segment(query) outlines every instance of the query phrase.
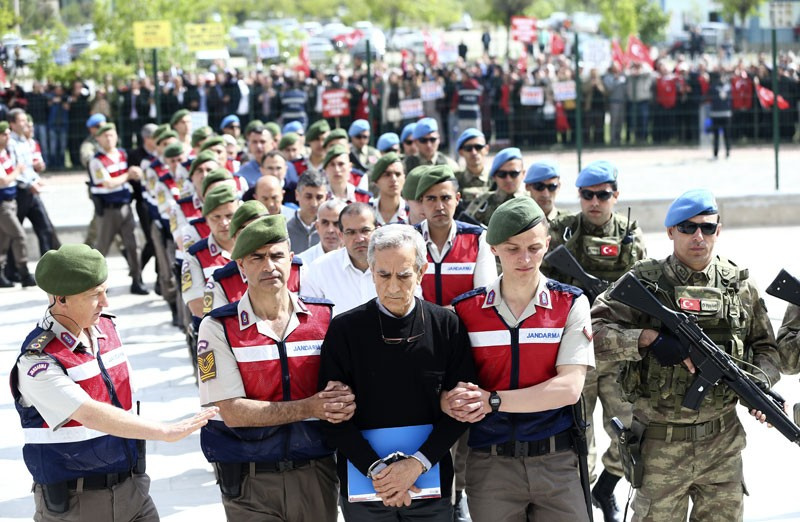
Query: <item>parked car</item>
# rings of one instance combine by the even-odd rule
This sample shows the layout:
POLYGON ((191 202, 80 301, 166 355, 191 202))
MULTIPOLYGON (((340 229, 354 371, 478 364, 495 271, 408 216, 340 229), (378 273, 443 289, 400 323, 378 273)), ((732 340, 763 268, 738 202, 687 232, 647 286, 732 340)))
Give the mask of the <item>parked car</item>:
POLYGON ((301 30, 305 31, 309 36, 313 37, 317 36, 322 32, 323 26, 319 22, 313 21, 308 22, 301 23, 301 30))
POLYGON ((242 56, 251 59, 255 59, 261 40, 259 32, 253 29, 248 29, 237 27, 232 27, 229 32, 229 36, 231 40, 229 47, 230 56, 242 56))
POLYGON ((324 62, 328 60, 335 50, 333 45, 328 39, 320 37, 313 37, 308 40, 307 45, 309 60, 314 63, 324 62))

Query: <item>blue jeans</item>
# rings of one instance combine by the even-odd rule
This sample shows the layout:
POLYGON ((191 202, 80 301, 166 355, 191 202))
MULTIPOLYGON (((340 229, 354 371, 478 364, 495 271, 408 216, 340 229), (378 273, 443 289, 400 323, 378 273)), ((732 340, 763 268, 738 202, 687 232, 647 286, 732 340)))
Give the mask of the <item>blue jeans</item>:
POLYGON ((47 148, 48 155, 46 161, 51 168, 63 168, 65 163, 65 155, 67 139, 67 134, 66 129, 51 128, 48 133, 49 135, 49 145, 47 148))

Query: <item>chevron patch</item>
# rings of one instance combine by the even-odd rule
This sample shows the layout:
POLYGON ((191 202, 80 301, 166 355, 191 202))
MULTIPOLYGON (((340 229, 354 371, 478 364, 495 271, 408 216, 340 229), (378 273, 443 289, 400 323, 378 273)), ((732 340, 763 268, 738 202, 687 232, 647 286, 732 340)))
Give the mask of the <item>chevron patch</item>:
POLYGON ((199 354, 197 355, 199 377, 201 382, 205 382, 216 377, 216 365, 213 350, 203 354, 199 354))

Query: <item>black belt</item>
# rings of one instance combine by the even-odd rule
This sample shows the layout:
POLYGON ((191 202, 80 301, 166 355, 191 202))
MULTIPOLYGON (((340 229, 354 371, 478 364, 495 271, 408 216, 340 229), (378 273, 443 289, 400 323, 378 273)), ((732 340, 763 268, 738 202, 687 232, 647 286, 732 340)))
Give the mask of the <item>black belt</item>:
MULTIPOLYGON (((107 489, 123 482, 132 476, 132 471, 126 471, 126 472, 97 475, 91 475, 83 478, 83 490, 96 490, 107 489)), ((78 483, 81 479, 66 480, 68 490, 78 490, 78 483)))
MULTIPOLYGON (((291 461, 285 460, 287 461, 267 462, 258 462, 250 463, 249 469, 253 469, 257 473, 279 473, 293 470, 307 466, 310 464, 311 460, 297 460, 291 461)), ((248 466, 246 464, 243 471, 249 472, 248 466)))
POLYGON ((119 202, 115 202, 111 203, 107 202, 103 202, 102 204, 104 208, 121 208, 129 204, 131 202, 124 202, 126 203, 119 202))
POLYGON ((565 431, 548 438, 536 441, 513 441, 502 444, 493 445, 479 448, 472 448, 475 452, 488 453, 494 455, 508 457, 526 457, 539 456, 566 450, 573 447, 572 437, 568 431, 565 431))
POLYGON ((727 413, 716 419, 704 423, 688 425, 666 424, 653 424, 647 425, 644 435, 645 439, 665 441, 667 442, 698 441, 718 434, 736 423, 737 413, 734 409, 727 413))

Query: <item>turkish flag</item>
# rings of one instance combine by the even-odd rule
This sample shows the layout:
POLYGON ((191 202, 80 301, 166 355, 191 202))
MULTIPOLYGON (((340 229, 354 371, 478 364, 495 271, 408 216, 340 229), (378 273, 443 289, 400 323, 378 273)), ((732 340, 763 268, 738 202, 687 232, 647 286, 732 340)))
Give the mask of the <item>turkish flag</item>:
POLYGON ((424 49, 426 57, 431 66, 438 66, 438 52, 434 47, 431 41, 431 36, 427 32, 423 33, 424 39, 424 49))
POLYGON ((682 310, 691 311, 701 311, 701 303, 699 299, 681 298, 679 300, 679 305, 682 310))
POLYGON ((650 56, 649 48, 642 43, 636 36, 630 34, 628 41, 628 61, 636 61, 649 64, 652 69, 653 66, 653 62, 650 56))
MULTIPOLYGON (((773 91, 764 87, 759 85, 757 88, 757 92, 758 98, 762 108, 771 108, 774 102, 775 97, 773 91)), ((781 110, 785 110, 789 108, 789 104, 782 96, 778 95, 778 108, 781 110)))
POLYGON ((299 64, 295 68, 295 70, 304 72, 306 77, 310 76, 310 62, 308 50, 307 42, 304 42, 301 46, 299 54, 299 64))
POLYGON ((0 67, 0 87, 4 87, 5 83, 6 83, 6 74, 4 69, 1 65, 0 67))
POLYGON ((601 256, 606 257, 617 257, 619 254, 619 249, 618 245, 602 245, 600 248, 600 252, 601 256))
POLYGON ((625 55, 622 50, 618 41, 613 39, 612 44, 612 61, 618 65, 620 69, 624 69, 627 64, 627 60, 625 55))
POLYGON ((565 49, 565 42, 563 38, 557 33, 553 31, 551 38, 550 47, 552 55, 559 55, 563 53, 565 49))
POLYGON ((527 70, 527 64, 528 58, 527 49, 527 45, 523 43, 522 47, 522 51, 518 59, 517 64, 517 68, 519 71, 526 72, 527 70))

